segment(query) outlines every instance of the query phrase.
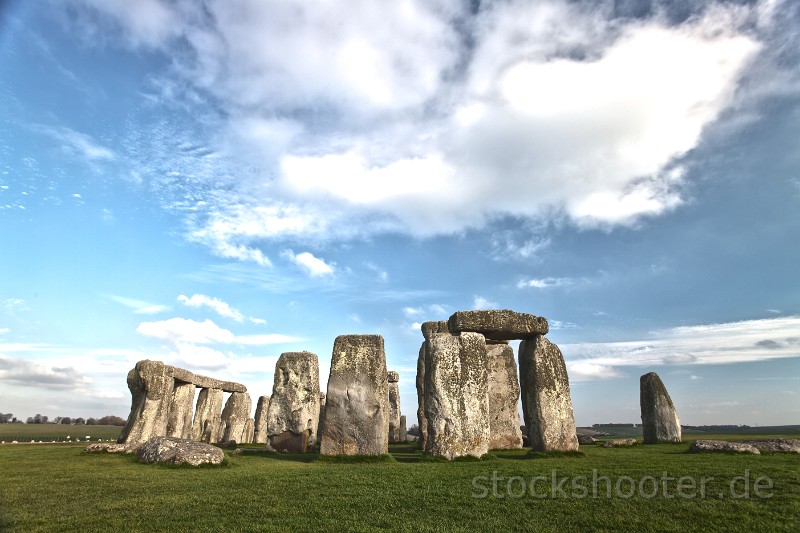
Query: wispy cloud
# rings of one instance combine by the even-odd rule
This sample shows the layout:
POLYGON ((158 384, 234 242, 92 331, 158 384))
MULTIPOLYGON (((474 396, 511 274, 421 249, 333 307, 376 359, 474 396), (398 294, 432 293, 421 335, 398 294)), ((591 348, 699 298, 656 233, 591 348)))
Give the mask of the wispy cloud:
POLYGON ((533 278, 526 280, 522 280, 517 283, 518 288, 529 288, 546 289, 551 288, 564 287, 573 285, 576 281, 571 278, 549 277, 543 278, 533 278))
POLYGON ((168 311, 172 308, 159 304, 155 304, 141 300, 115 295, 106 295, 105 297, 113 301, 131 309, 137 314, 156 314, 168 311))
POLYGON ((648 339, 628 342, 567 344, 560 346, 565 356, 570 374, 578 379, 592 379, 620 376, 626 366, 656 367, 666 365, 698 365, 729 364, 783 358, 800 358, 800 316, 785 317, 751 320, 739 322, 678 327, 653 333, 648 339))
POLYGON ((299 254, 295 254, 292 250, 285 250, 280 255, 303 269, 310 277, 321 277, 332 276, 334 273, 334 268, 335 264, 330 264, 308 252, 303 252, 299 254))
POLYGON ((46 134, 60 143, 63 150, 71 154, 90 162, 94 162, 104 160, 112 160, 116 158, 115 153, 108 148, 103 146, 88 134, 82 133, 66 127, 59 127, 39 125, 32 127, 37 131, 46 134))
POLYGON ((178 295, 178 301, 187 306, 196 308, 203 307, 208 307, 221 316, 233 319, 238 322, 243 322, 245 317, 239 310, 233 308, 227 303, 219 299, 200 294, 195 294, 190 297, 183 295, 178 295))
POLYGON ((473 299, 473 303, 472 305, 473 309, 480 310, 498 309, 500 305, 481 296, 475 295, 473 299))
POLYGON ((137 332, 143 335, 175 343, 208 344, 226 344, 255 345, 260 346, 293 342, 302 340, 301 338, 280 334, 242 335, 236 335, 231 331, 221 327, 209 319, 199 322, 193 320, 176 317, 166 320, 154 322, 141 322, 137 328, 137 332))

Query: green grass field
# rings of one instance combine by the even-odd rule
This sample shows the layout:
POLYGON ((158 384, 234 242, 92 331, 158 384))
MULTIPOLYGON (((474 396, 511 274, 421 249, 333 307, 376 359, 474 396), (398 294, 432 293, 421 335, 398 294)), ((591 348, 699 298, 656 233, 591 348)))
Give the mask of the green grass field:
POLYGON ((0 530, 25 531, 146 531, 210 530, 215 531, 366 531, 382 529, 401 531, 716 531, 798 531, 800 527, 800 456, 783 454, 748 455, 688 454, 689 441, 678 445, 657 445, 610 449, 585 445, 580 456, 542 457, 523 450, 493 452, 492 460, 448 463, 424 460, 413 444, 391 447, 393 460, 358 464, 320 461, 316 455, 228 454, 224 466, 197 468, 139 464, 132 455, 82 453, 83 445, 69 444, 52 445, 24 444, 0 446, 0 530), (745 475, 749 494, 745 497, 745 475))
POLYGON ((93 425, 33 424, 0 424, 0 441, 10 442, 16 440, 20 442, 37 441, 49 442, 53 440, 65 440, 68 436, 73 440, 78 439, 85 440, 85 436, 90 436, 92 441, 103 440, 116 440, 123 428, 119 426, 93 425))

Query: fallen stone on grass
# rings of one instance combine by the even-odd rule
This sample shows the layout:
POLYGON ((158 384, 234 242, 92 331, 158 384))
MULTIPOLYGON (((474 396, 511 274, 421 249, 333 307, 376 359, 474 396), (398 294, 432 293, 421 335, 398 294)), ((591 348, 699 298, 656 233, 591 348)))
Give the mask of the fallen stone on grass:
POLYGON ((609 448, 616 447, 628 447, 635 446, 637 443, 636 439, 632 438, 628 438, 626 439, 615 439, 604 442, 603 447, 609 448))
POLYGON ((224 452, 219 448, 212 445, 186 439, 167 437, 152 437, 140 446, 136 452, 140 461, 146 463, 165 462, 177 465, 186 464, 197 466, 203 464, 220 464, 224 458, 224 452))
POLYGON ((102 443, 97 443, 91 444, 84 449, 84 452, 89 453, 94 453, 101 452, 105 451, 111 453, 119 453, 121 452, 132 453, 134 450, 123 444, 104 442, 102 443))
POLYGON ((597 442, 595 438, 589 435, 578 433, 577 436, 579 444, 582 445, 594 444, 597 442))
POLYGON ((689 450, 691 452, 731 452, 740 453, 761 454, 758 448, 752 444, 740 442, 736 442, 709 440, 698 440, 693 442, 689 450))
POLYGON ((800 439, 762 439, 758 440, 753 440, 741 441, 744 443, 749 444, 757 448, 760 452, 777 453, 800 453, 800 439))

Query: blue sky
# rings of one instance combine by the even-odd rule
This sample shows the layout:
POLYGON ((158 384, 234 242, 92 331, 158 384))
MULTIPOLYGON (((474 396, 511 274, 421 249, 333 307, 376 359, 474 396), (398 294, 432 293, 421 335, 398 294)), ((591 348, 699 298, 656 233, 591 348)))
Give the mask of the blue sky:
POLYGON ((685 424, 798 424, 800 412, 800 9, 794 1, 660 2, 468 2, 411 0, 392 4, 237 0, 223 2, 62 0, 0 3, 0 410, 19 416, 126 416, 131 402, 124 378, 138 359, 151 358, 246 384, 253 397, 271 393, 274 364, 281 352, 309 350, 320 356, 321 383, 326 384, 333 339, 339 334, 378 333, 385 337, 389 367, 399 371, 403 412, 413 421, 416 407, 414 377, 423 321, 445 319, 457 309, 504 308, 545 316, 568 364, 577 423, 638 421, 638 377, 651 370, 660 373, 685 424))

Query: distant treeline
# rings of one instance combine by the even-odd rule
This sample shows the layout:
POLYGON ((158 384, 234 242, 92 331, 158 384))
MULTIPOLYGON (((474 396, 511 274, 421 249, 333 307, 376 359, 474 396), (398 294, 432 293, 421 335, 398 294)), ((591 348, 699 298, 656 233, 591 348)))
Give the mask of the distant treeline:
POLYGON ((682 429, 687 429, 705 431, 722 431, 742 429, 747 429, 751 427, 748 425, 701 425, 697 426, 691 425, 681 425, 682 429))
POLYGON ((604 423, 602 424, 593 424, 592 426, 593 428, 606 427, 621 427, 632 428, 638 426, 634 423, 604 423))
MULTIPOLYGON (((56 424, 79 425, 106 425, 123 426, 126 424, 126 420, 120 417, 110 415, 99 418, 91 417, 87 419, 80 417, 75 418, 58 416, 51 421, 47 415, 36 414, 34 417, 28 417, 25 423, 30 424, 44 424, 51 423, 56 424)), ((19 420, 10 413, 6 414, 0 413, 0 423, 22 423, 23 421, 19 420)))

